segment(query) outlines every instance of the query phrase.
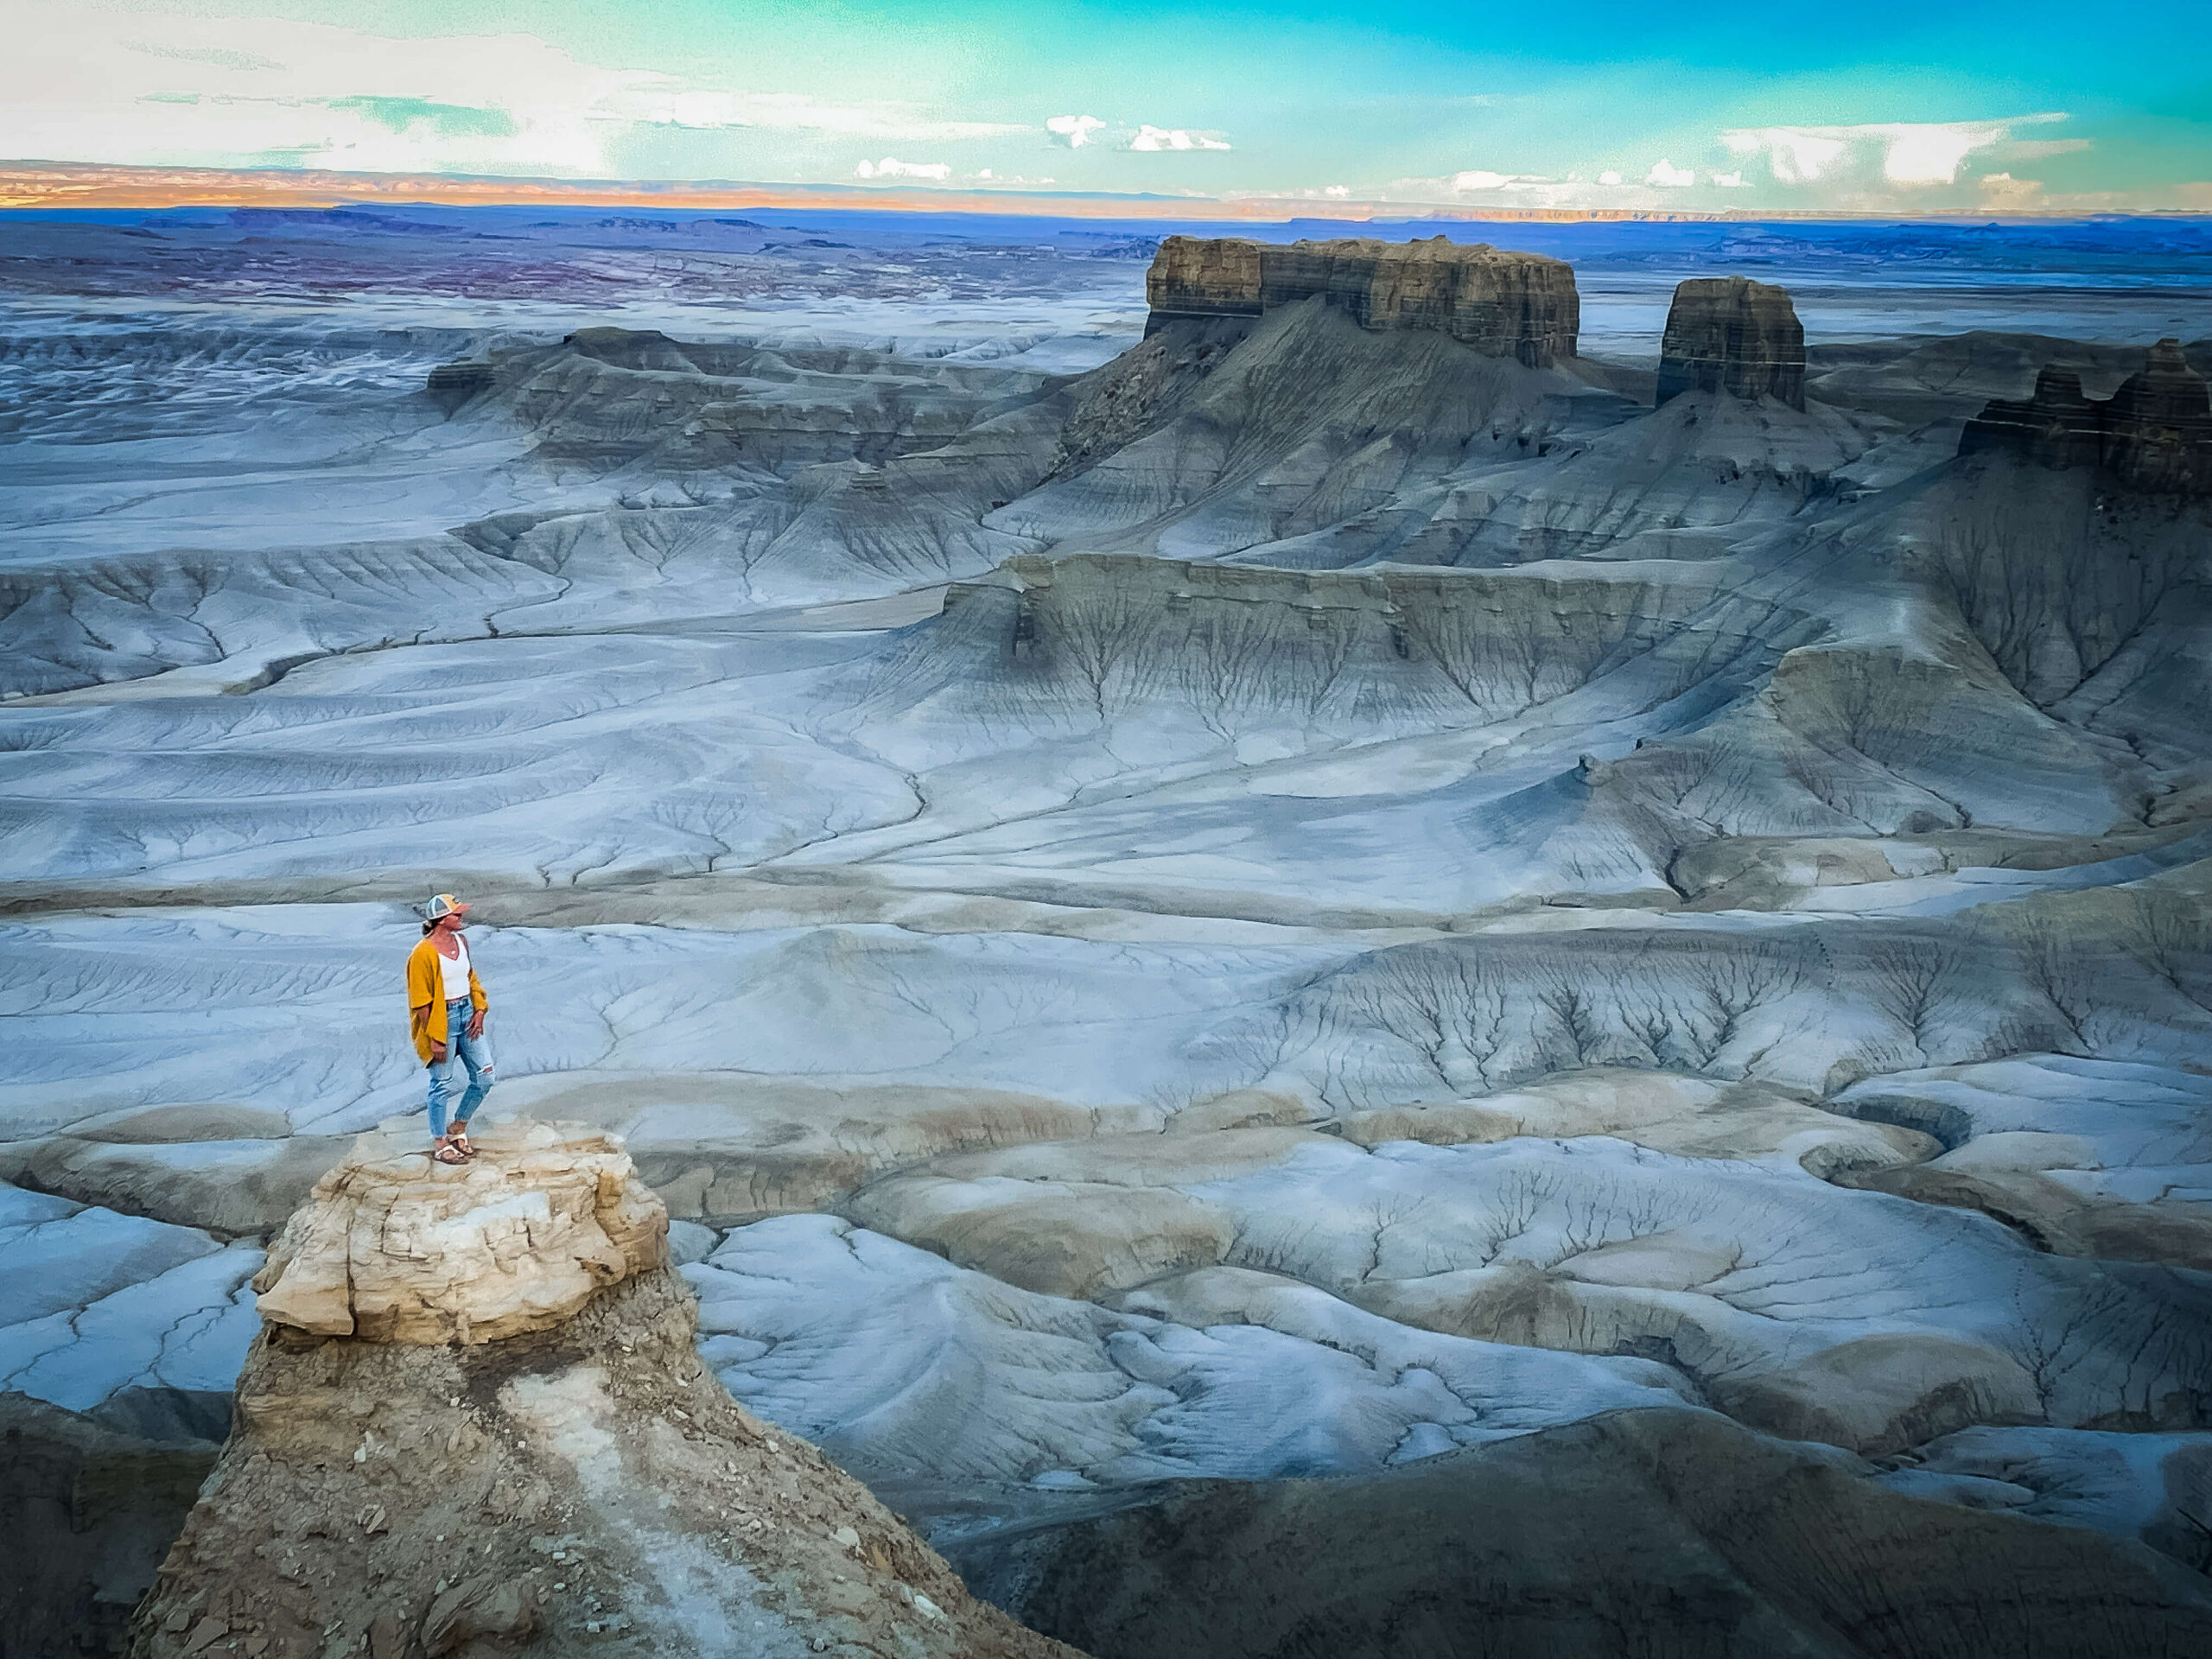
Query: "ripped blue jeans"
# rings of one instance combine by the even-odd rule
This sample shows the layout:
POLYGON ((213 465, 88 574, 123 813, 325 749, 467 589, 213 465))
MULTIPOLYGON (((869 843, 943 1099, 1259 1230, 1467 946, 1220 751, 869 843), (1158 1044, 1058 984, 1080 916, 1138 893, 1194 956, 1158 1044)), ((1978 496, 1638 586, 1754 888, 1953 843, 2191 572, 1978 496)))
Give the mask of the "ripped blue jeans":
POLYGON ((470 1117, 495 1082, 493 1059, 486 1039, 465 1034, 475 1012, 470 1000, 464 998, 447 1002, 448 1034, 446 1059, 429 1063, 428 1112, 434 1137, 443 1138, 448 1132, 448 1108, 456 1060, 466 1068, 469 1082, 450 1118, 453 1128, 465 1130, 470 1117))

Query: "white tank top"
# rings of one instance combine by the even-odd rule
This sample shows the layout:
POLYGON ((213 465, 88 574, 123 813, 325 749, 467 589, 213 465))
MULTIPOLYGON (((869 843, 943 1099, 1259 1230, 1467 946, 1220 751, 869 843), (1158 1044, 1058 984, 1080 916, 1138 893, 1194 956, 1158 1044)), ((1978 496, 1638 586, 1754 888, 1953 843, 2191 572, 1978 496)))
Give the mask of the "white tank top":
POLYGON ((469 998, 470 957, 465 938, 456 934, 454 940, 457 947, 457 957, 449 959, 440 951, 438 957, 442 980, 443 997, 448 1002, 469 998))

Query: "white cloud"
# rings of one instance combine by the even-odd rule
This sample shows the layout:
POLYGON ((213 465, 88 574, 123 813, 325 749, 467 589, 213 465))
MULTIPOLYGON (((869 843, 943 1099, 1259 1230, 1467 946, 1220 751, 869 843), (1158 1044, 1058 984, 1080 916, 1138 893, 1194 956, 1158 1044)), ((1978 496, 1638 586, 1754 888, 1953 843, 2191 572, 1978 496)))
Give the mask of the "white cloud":
POLYGON ((1656 162, 1646 176, 1645 183, 1656 187, 1671 188, 1688 188, 1694 185, 1696 179, 1694 168, 1675 167, 1669 159, 1662 157, 1656 162))
POLYGON ((1735 155, 1754 155, 1765 151, 1772 177, 1788 185, 1817 181, 1849 147, 1845 140, 1815 130, 1797 128, 1774 128, 1752 130, 1732 130, 1721 134, 1722 143, 1735 155))
POLYGON ((1725 188, 1745 188, 1750 187, 1742 172, 1738 170, 1726 173, 1715 172, 1710 176, 1713 185, 1725 188))
POLYGON ((949 178, 952 169, 946 162, 912 163, 887 156, 877 162, 861 161, 855 168, 855 175, 863 180, 880 179, 918 179, 941 181, 949 178))
POLYGON ((1127 148, 1137 151, 1229 150, 1233 147, 1226 141, 1212 135, 1179 129, 1168 130, 1145 124, 1129 141, 1127 148))
POLYGON ((1455 193, 1498 189, 1508 186, 1512 181, 1506 175, 1484 169, 1469 169, 1455 174, 1450 179, 1448 188, 1455 193))
POLYGON ((2006 143, 2014 127, 2065 120, 2063 113, 2049 112, 1985 122, 1897 123, 1731 130, 1721 134, 1722 143, 1734 154, 1748 156, 1764 154, 1771 177, 1786 186, 1843 180, 1871 184, 1876 177, 1889 185, 1915 188, 1956 183, 1968 156, 2006 143))
POLYGON ((1047 130, 1063 141, 1070 149, 1080 149, 1090 141, 1090 135, 1108 125, 1099 118, 1087 114, 1050 117, 1045 124, 1047 130))
POLYGON ((1884 164, 1884 175, 1893 182, 1913 184, 1954 182, 1967 156, 2001 140, 2006 132, 2002 125, 1977 127, 1923 124, 1890 134, 1884 164))
POLYGON ((1602 186, 1620 186, 1623 182, 1622 175, 1616 170, 1605 170, 1599 175, 1598 182, 1602 186))

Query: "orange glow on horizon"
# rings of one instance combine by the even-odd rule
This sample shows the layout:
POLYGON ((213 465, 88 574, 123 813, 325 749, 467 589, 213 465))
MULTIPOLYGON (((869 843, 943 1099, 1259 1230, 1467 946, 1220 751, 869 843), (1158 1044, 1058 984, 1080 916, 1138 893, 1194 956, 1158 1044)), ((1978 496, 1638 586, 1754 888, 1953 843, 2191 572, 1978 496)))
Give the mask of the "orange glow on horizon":
MULTIPOLYGON (((257 207, 309 209, 372 203, 468 206, 564 206, 712 211, 806 208, 978 213, 1074 218, 1281 219, 1302 215, 1302 206, 1273 199, 1243 200, 929 189, 676 181, 572 181, 280 169, 257 170, 16 162, 0 164, 0 208, 159 209, 193 207, 257 207)), ((1328 217, 1365 218, 1380 210, 1372 205, 1330 201, 1328 217)))
MULTIPOLYGON (((1273 196, 1176 197, 667 181, 588 181, 347 172, 331 169, 237 169, 0 162, 0 210, 58 209, 158 210, 187 207, 321 208, 374 204, 475 207, 531 205, 697 211, 826 209, 1078 219, 1281 222, 1299 219, 1360 221, 1376 219, 1518 222, 1898 219, 1904 214, 1815 212, 1699 213, 1641 210, 1523 209, 1273 196)), ((1935 219, 2070 218, 2078 214, 1983 212, 1924 215, 1935 219)))
POLYGON ((233 169, 17 162, 0 164, 0 209, 156 210, 183 207, 260 207, 308 209, 379 203, 393 205, 594 207, 714 211, 810 208, 1087 219, 1281 221, 1300 218, 1362 220, 1377 217, 1554 221, 1595 219, 1708 220, 1737 215, 1503 209, 1465 210, 1437 206, 1259 197, 1225 199, 677 181, 579 181, 359 173, 316 169, 233 169))

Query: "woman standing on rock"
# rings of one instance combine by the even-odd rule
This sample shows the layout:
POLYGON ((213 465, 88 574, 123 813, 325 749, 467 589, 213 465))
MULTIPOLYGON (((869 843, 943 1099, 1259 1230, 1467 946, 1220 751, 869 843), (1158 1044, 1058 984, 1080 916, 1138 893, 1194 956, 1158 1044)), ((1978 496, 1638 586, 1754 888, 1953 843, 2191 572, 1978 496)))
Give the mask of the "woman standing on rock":
POLYGON ((468 1120, 494 1082, 493 1058, 482 1034, 488 999, 474 970, 463 931, 469 906, 442 893, 423 906, 423 938, 408 958, 406 975, 411 1033, 416 1051, 429 1069, 428 1112, 434 1138, 432 1157, 441 1164, 461 1165, 475 1155, 467 1140, 468 1120), (466 1065, 469 1081, 448 1127, 448 1110, 455 1056, 466 1065))

